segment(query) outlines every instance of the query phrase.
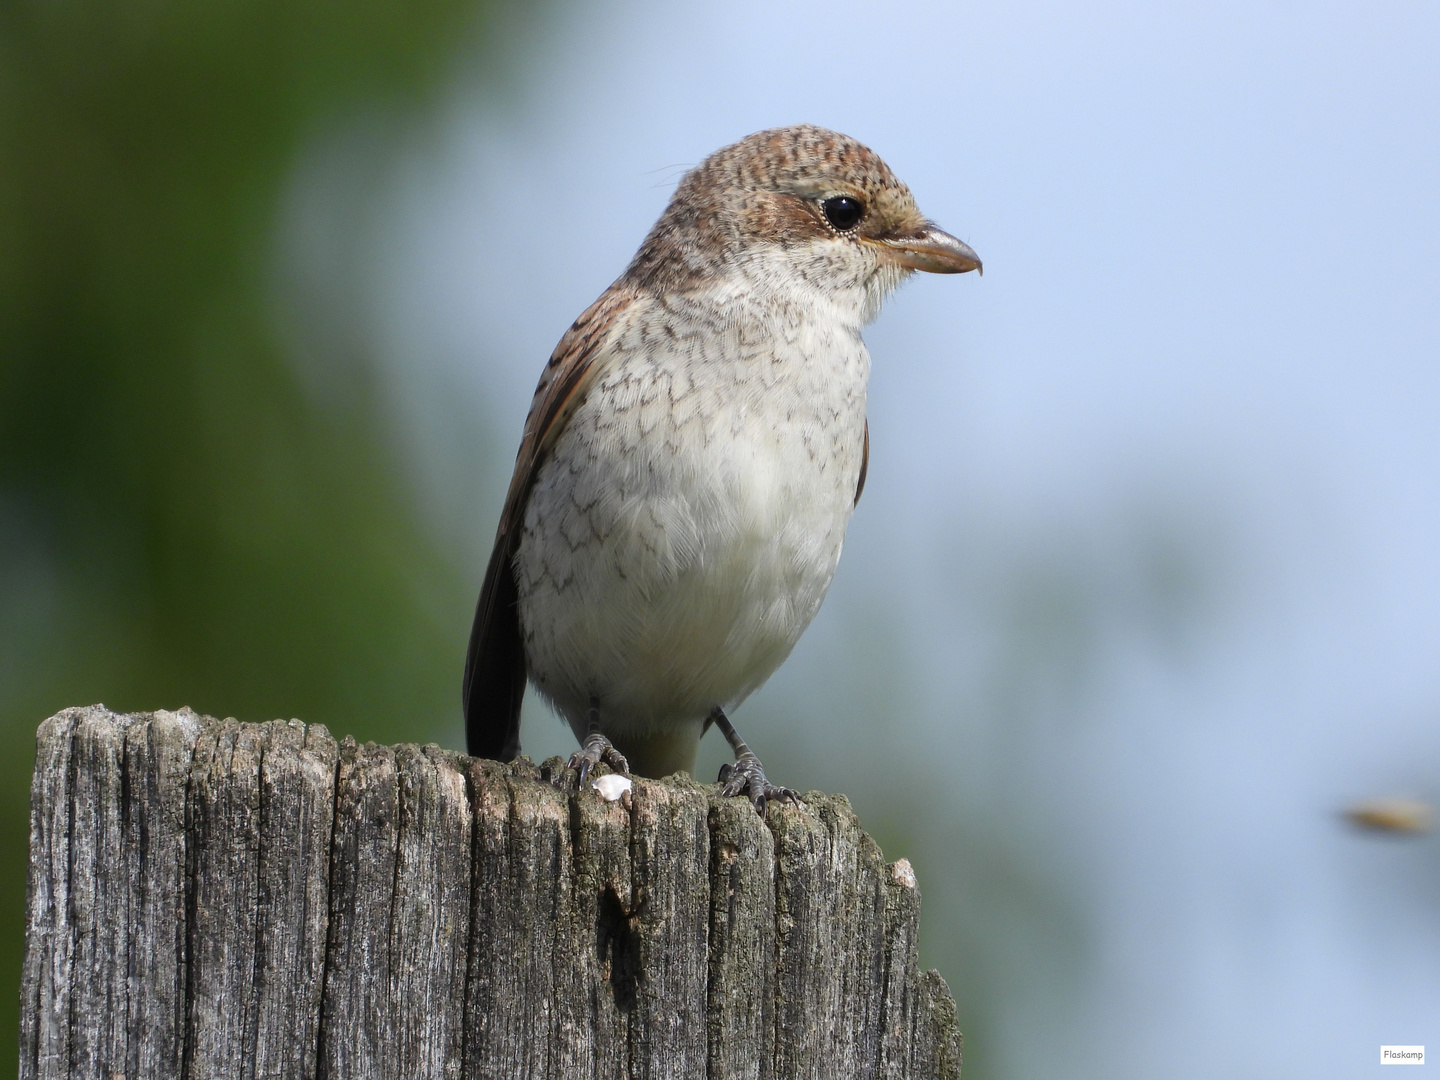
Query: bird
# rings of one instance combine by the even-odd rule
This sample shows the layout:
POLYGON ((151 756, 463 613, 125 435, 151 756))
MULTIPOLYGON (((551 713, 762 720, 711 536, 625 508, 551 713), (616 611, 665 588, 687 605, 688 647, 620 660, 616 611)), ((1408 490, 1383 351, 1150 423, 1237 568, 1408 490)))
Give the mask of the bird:
POLYGON ((581 786, 596 765, 651 778, 693 768, 700 738, 714 724, 736 757, 720 771, 721 794, 747 797, 761 815, 770 799, 798 800, 793 789, 775 786, 729 715, 782 664, 819 609, 835 572, 848 522, 863 492, 870 453, 866 400, 871 361, 861 333, 896 287, 914 272, 984 272, 976 252, 921 214, 909 189, 872 150, 849 136, 809 124, 759 131, 715 152, 686 173, 626 270, 570 325, 546 364, 532 400, 476 609, 462 683, 468 752, 506 762, 520 754, 520 707, 528 681, 569 725, 581 745, 568 761, 581 786))

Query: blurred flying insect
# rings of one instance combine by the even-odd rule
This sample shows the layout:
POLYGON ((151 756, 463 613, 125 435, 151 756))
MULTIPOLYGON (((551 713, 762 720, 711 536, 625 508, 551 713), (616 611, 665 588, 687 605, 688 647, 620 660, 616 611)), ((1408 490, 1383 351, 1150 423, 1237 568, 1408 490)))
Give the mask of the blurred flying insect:
POLYGON ((1414 798, 1390 797, 1363 801, 1355 804, 1346 809, 1343 816, 1352 824, 1368 831, 1404 835, 1420 835, 1430 832, 1434 826, 1435 808, 1429 803, 1414 798))

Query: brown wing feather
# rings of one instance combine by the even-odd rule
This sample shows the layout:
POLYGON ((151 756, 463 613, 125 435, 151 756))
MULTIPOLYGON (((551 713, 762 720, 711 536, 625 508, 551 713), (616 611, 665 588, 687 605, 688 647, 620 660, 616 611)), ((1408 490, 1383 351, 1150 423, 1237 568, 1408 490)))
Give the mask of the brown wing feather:
POLYGON ((519 753, 520 710, 526 683, 526 664, 517 608, 518 595, 513 565, 529 492, 544 457, 604 364, 604 344, 617 324, 639 297, 636 289, 616 283, 576 320, 559 342, 543 373, 533 398, 477 607, 466 659, 463 694, 468 752, 473 756, 510 761, 519 753))
POLYGON ((863 492, 867 478, 870 443, 868 432, 868 416, 865 422, 862 458, 853 505, 857 506, 863 492))

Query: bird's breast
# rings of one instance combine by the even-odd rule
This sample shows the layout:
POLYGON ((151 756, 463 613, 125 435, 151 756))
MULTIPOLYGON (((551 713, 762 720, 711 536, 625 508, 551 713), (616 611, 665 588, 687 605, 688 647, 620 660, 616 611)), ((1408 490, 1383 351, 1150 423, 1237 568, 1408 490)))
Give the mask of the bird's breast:
POLYGON ((647 671, 675 702, 653 712, 730 703, 750 692, 778 666, 817 610, 834 572, 854 499, 863 450, 868 355, 856 331, 798 318, 752 323, 689 316, 637 323, 626 330, 538 473, 531 493, 516 566, 527 647, 540 684, 564 708, 565 685, 647 671))
POLYGON ((632 559, 664 575, 721 557, 725 551, 759 545, 801 560, 812 547, 816 558, 836 547, 852 508, 863 446, 869 358, 858 335, 843 325, 779 314, 756 322, 705 320, 683 310, 631 328, 571 422, 556 459, 565 457, 566 471, 554 470, 556 481, 572 489, 601 528, 629 533, 640 548, 632 559))

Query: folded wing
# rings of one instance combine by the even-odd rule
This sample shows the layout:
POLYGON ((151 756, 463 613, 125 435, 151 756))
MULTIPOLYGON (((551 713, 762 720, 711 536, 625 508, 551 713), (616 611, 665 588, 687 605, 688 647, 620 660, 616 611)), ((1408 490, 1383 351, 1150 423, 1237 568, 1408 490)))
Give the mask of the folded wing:
POLYGON ((526 679, 526 663, 517 606, 518 596, 513 563, 531 487, 544 458, 599 372, 603 370, 613 332, 639 296, 633 287, 616 283, 570 326, 549 360, 533 398, 477 607, 466 659, 463 694, 468 752, 473 756, 509 761, 520 753, 519 724, 526 679))

